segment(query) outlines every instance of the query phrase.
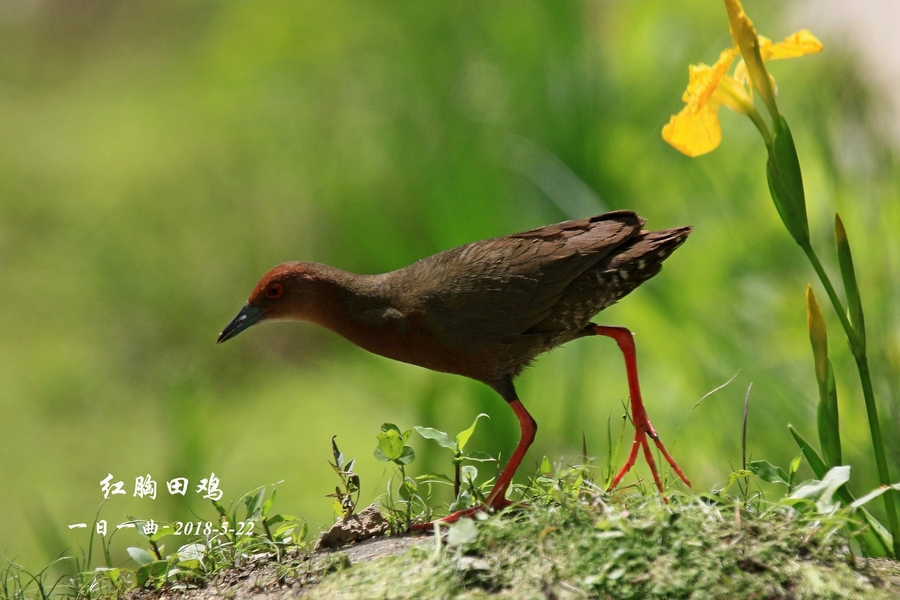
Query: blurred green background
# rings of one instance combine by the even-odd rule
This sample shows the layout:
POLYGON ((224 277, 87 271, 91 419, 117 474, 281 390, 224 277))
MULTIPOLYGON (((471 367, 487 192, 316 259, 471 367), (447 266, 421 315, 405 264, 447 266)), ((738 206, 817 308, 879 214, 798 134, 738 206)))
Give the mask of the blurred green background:
MULTIPOLYGON (((700 491, 722 484, 739 464, 743 395, 753 381, 748 436, 752 456, 785 466, 797 452, 785 424, 815 440, 816 386, 806 330, 804 288, 815 276, 781 225, 766 191, 764 146, 748 120, 723 110, 724 144, 713 154, 691 161, 662 142, 659 129, 680 106, 689 62, 713 62, 730 40, 724 8, 707 1, 481 2, 111 2, 55 0, 5 3, 0 15, 0 552, 33 567, 87 544, 88 534, 66 525, 93 520, 102 499, 99 482, 110 473, 129 490, 105 503, 100 516, 115 525, 128 514, 159 521, 213 519, 212 507, 193 491, 180 503, 162 489, 157 500, 132 498, 135 477, 149 474, 162 486, 172 477, 220 477, 226 503, 259 486, 281 480, 275 509, 307 518, 313 532, 333 522, 329 493, 338 482, 328 464, 332 434, 361 473, 363 505, 382 494, 389 472, 371 456, 382 421, 460 431, 481 411, 491 413, 469 444, 480 451, 509 454, 519 433, 514 417, 495 393, 479 383, 370 356, 331 333, 306 324, 263 325, 220 347, 214 341, 266 269, 285 260, 311 260, 362 273, 384 272, 457 244, 620 208, 635 209, 656 229, 691 223, 696 231, 656 277, 598 319, 627 326, 637 335, 645 402, 661 437, 700 491), (700 397, 738 373, 733 383, 687 414, 700 397)), ((833 212, 841 211, 854 249, 870 329, 870 352, 895 479, 900 479, 897 401, 900 372, 900 244, 896 153, 877 115, 884 97, 866 81, 859 58, 822 34, 825 53, 773 65, 783 111, 793 127, 805 173, 812 233, 829 270, 836 275, 831 243, 833 212)), ((607 419, 619 426, 627 391, 622 358, 612 340, 587 338, 545 355, 519 381, 520 396, 541 427, 524 465, 531 469, 542 458, 577 460, 584 430, 590 452, 604 465, 607 419)), ((858 493, 877 484, 858 380, 833 316, 826 309, 841 401, 845 452, 858 493)), ((803 25, 788 23, 777 1, 746 1, 760 32, 778 40, 803 25)), ((415 439, 419 458, 412 471, 450 471, 449 453, 415 439)), ((116 556, 137 537, 119 532, 116 556)))

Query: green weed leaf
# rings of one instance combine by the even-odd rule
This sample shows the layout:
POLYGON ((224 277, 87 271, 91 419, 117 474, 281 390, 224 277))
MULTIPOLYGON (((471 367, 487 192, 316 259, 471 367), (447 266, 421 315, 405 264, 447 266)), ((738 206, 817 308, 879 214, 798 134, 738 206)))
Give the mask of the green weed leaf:
POLYGON ((344 464, 344 455, 339 449, 336 443, 336 435, 331 438, 332 449, 334 460, 334 466, 339 470, 343 470, 344 464))
POLYGON ((543 475, 550 476, 554 473, 550 462, 548 457, 544 456, 539 467, 539 473, 543 475))
POLYGON ((386 422, 382 427, 382 431, 377 436, 379 446, 375 449, 374 454, 376 459, 383 462, 393 462, 399 465, 406 465, 412 463, 416 457, 413 449, 405 444, 412 432, 411 429, 402 433, 397 426, 386 422))
POLYGON ((401 451, 401 455, 396 459, 393 461, 402 465, 407 465, 412 463, 415 459, 415 453, 412 447, 408 446, 403 446, 401 451))
POLYGON ((789 477, 791 481, 793 478, 799 469, 802 459, 803 454, 799 454, 791 461, 789 469, 789 477))
POLYGON ((814 481, 801 485, 788 498, 793 499, 807 499, 815 502, 818 512, 825 514, 832 512, 837 506, 837 502, 834 498, 834 494, 850 479, 850 466, 836 466, 828 471, 822 481, 814 481))
POLYGON ((205 544, 199 543, 191 543, 193 544, 188 544, 179 548, 177 555, 178 555, 179 562, 188 561, 197 561, 198 565, 202 561, 207 549, 205 544))
MULTIPOLYGON (((382 427, 382 432, 377 436, 378 442, 378 448, 388 461, 393 461, 399 459, 403 453, 404 443, 399 430, 396 426, 392 426, 388 427, 389 423, 382 427)), ((375 457, 378 458, 378 453, 375 457)))
POLYGON ((465 456, 465 459, 470 461, 485 462, 496 462, 498 459, 484 452, 478 451, 473 451, 465 456))
POLYGON ((900 483, 887 486, 881 486, 856 500, 849 506, 854 509, 859 508, 874 499, 891 490, 900 490, 900 483))
POLYGON ((138 565, 143 566, 151 563, 156 559, 148 552, 140 548, 134 547, 127 548, 127 552, 138 565))
POLYGON ((137 587, 143 587, 150 578, 157 578, 164 577, 168 571, 168 561, 154 561, 143 566, 135 572, 137 587))
POLYGON ((827 471, 825 463, 815 450, 790 423, 788 427, 791 434, 800 448, 803 455, 806 459, 816 477, 823 478, 827 471))
POLYGON ((458 547, 474 543, 478 537, 478 532, 474 519, 464 518, 450 526, 447 538, 447 545, 453 547, 458 547))
POLYGON ((431 439, 437 442, 440 446, 451 450, 455 452, 458 450, 458 443, 451 438, 447 433, 436 429, 427 427, 415 426, 414 428, 416 432, 426 439, 431 439))
POLYGON ((268 500, 265 501, 261 508, 261 514, 260 516, 264 519, 266 519, 269 512, 274 503, 276 495, 277 489, 273 488, 272 493, 268 500))
POLYGON ((749 465, 749 471, 764 481, 771 483, 776 483, 789 485, 789 478, 782 468, 771 464, 763 460, 751 461, 749 465))
POLYGON ((262 487, 254 493, 246 495, 244 498, 244 502, 246 509, 246 520, 261 516, 260 515, 259 511, 262 504, 265 492, 265 487, 262 487))
POLYGON ((458 445, 459 451, 462 451, 476 428, 478 421, 483 417, 490 418, 486 413, 480 413, 475 419, 470 427, 456 435, 456 441, 458 445))
POLYGON ((725 487, 722 491, 724 494, 736 482, 740 479, 743 479, 750 476, 752 473, 748 470, 738 470, 730 474, 727 482, 725 487))

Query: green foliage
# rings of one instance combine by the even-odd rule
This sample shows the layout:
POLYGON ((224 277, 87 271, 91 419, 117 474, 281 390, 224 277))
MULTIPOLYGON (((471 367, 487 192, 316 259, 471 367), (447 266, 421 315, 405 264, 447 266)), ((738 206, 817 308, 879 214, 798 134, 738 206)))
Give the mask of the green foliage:
MULTIPOLYGON (((850 350, 856 360, 871 434, 873 453, 881 485, 887 487, 891 484, 884 443, 868 363, 865 340, 864 316, 847 236, 839 216, 835 221, 835 236, 838 257, 850 309, 845 309, 838 298, 831 282, 809 240, 799 163, 790 133, 782 115, 775 118, 775 143, 771 149, 768 174, 771 193, 788 230, 805 252, 821 281, 844 328, 850 350), (783 167, 773 168, 773 157, 780 152, 786 157, 783 167), (795 213, 802 210, 804 234, 800 229, 800 220, 795 213), (778 141, 779 132, 788 136, 780 147, 778 141)), ((836 385, 832 366, 828 354, 824 320, 811 288, 808 286, 808 324, 815 360, 820 399, 817 412, 819 437, 825 460, 815 457, 822 465, 811 465, 818 474, 827 466, 836 468, 842 461, 836 385)), ((893 491, 889 490, 883 497, 891 538, 880 537, 895 558, 900 558, 900 526, 893 491)), ((808 459, 814 454, 800 445, 808 459)), ((801 441, 795 431, 791 430, 799 445, 801 441)), ((885 528, 875 528, 879 532, 885 528)))
POLYGON ((336 515, 343 517, 351 516, 355 510, 359 499, 360 489, 360 478, 353 470, 355 459, 345 462, 344 454, 337 448, 336 435, 331 438, 332 451, 334 462, 329 464, 340 478, 344 489, 336 486, 335 493, 327 497, 335 497, 334 506, 334 511, 336 515))
POLYGON ((378 443, 374 453, 376 459, 383 462, 392 462, 400 466, 404 466, 412 463, 415 459, 415 453, 412 447, 405 445, 412 433, 412 429, 402 432, 396 425, 389 423, 382 424, 381 433, 377 435, 378 443))
POLYGON ((783 115, 778 115, 773 122, 773 143, 769 150, 766 172, 771 196, 786 228, 797 243, 802 246, 808 245, 810 236, 807 215, 805 197, 799 160, 791 131, 783 115))
POLYGON ((415 461, 415 453, 411 446, 405 445, 413 430, 411 429, 401 432, 397 426, 391 423, 384 423, 377 437, 378 444, 373 453, 378 461, 394 463, 398 468, 399 483, 397 490, 400 500, 395 500, 393 493, 393 475, 388 481, 385 501, 388 511, 388 519, 394 532, 408 530, 414 520, 414 511, 421 510, 416 517, 426 521, 430 512, 427 500, 420 495, 418 481, 406 475, 406 466, 415 461))
POLYGON ((10 562, 0 568, 0 600, 22 600, 60 598, 106 599, 123 597, 125 593, 136 589, 187 588, 199 587, 224 570, 234 567, 252 555, 277 562, 289 554, 293 556, 309 554, 310 548, 305 540, 308 532, 307 524, 296 517, 272 513, 276 487, 266 499, 265 486, 243 496, 240 501, 227 508, 213 500, 213 506, 219 518, 218 527, 209 521, 196 521, 196 530, 193 523, 157 523, 132 518, 130 522, 143 539, 147 547, 128 547, 126 552, 135 566, 110 566, 108 542, 104 539, 104 553, 107 558, 107 567, 93 567, 89 553, 80 558, 61 557, 36 574, 32 574, 20 565, 10 562), (58 577, 50 583, 51 571, 63 563, 70 563, 75 569, 71 575, 58 577), (163 542, 187 537, 187 541, 170 553, 163 542), (238 521, 238 508, 243 504, 243 520, 238 521))
MULTIPOLYGON (((174 584, 199 586, 224 569, 231 567, 251 554, 262 554, 278 560, 289 551, 309 551, 305 539, 308 532, 307 524, 297 517, 271 513, 277 490, 273 485, 271 494, 266 498, 266 485, 246 495, 227 508, 216 501, 211 501, 218 515, 218 527, 213 527, 206 521, 206 528, 201 530, 200 520, 193 539, 186 529, 172 524, 158 524, 156 531, 148 531, 146 521, 132 520, 150 547, 150 551, 137 547, 128 547, 128 553, 138 566, 137 570, 123 569, 97 569, 90 580, 79 587, 78 594, 83 594, 102 581, 101 590, 124 582, 137 588, 170 586, 174 584), (188 542, 179 546, 176 551, 168 554, 161 540, 176 535, 188 535, 188 542), (239 517, 239 508, 243 504, 243 517, 239 517)), ((81 573, 80 577, 85 580, 87 573, 81 573)))
MULTIPOLYGON (((678 492, 665 504, 653 490, 630 488, 608 492, 594 483, 593 464, 555 464, 545 457, 527 486, 517 486, 524 502, 492 516, 482 512, 446 527, 446 537, 427 542, 436 549, 377 561, 378 581, 392 581, 391 590, 400 597, 429 597, 432 592, 450 598, 459 590, 504 590, 519 597, 563 585, 566 590, 612 597, 728 597, 751 591, 808 593, 803 573, 816 567, 818 583, 809 589, 839 597, 883 597, 874 592, 872 573, 853 571, 847 563, 846 546, 858 552, 871 550, 869 539, 878 521, 864 519, 864 505, 885 493, 882 488, 852 502, 846 501, 850 467, 838 466, 790 491, 800 464, 798 456, 786 471, 765 461, 751 461, 749 471, 734 471, 723 489, 696 498, 678 492), (787 486, 789 497, 769 500, 761 493, 739 497, 728 494, 732 483, 752 474, 762 481, 787 486), (549 575, 535 564, 553 565, 549 575), (394 574, 395 566, 408 575, 394 574)), ((353 594, 368 594, 369 567, 352 565, 345 555, 314 556, 305 542, 306 524, 293 517, 271 514, 275 495, 262 486, 227 507, 213 501, 221 526, 167 552, 164 542, 178 534, 174 524, 160 524, 156 530, 144 529, 154 523, 132 519, 148 546, 127 548, 136 567, 104 567, 79 571, 64 588, 64 595, 100 600, 119 597, 135 589, 183 590, 215 583, 220 592, 244 577, 219 577, 227 568, 246 573, 273 561, 278 578, 267 585, 280 586, 295 581, 314 597, 328 594, 338 582, 353 594)), ((0 600, 50 599, 61 595, 47 578, 52 564, 34 576, 13 562, 0 569, 0 600)), ((379 437, 380 447, 401 473, 408 465, 402 445, 411 433, 385 423, 379 437)), ((389 518, 406 524, 432 517, 430 512, 409 513, 414 502, 428 503, 428 498, 405 495, 399 486, 401 500, 389 508, 389 518)), ((456 451, 464 451, 469 432, 461 438, 426 429, 427 439, 448 443, 456 451)), ((332 439, 333 466, 345 470, 350 466, 332 439)))
POLYGON ((431 598, 555 597, 654 598, 816 597, 821 598, 890 598, 894 590, 879 590, 881 576, 864 569, 857 571, 840 553, 845 515, 818 513, 814 500, 797 501, 798 509, 776 504, 764 510, 728 497, 717 503, 677 495, 666 505, 654 494, 647 496, 633 491, 607 495, 575 483, 578 478, 554 477, 563 470, 552 468, 555 474, 531 488, 543 500, 491 518, 462 520, 449 527, 445 543, 431 539, 403 554, 353 566, 327 576, 307 593, 310 598, 346 597, 431 598), (565 506, 551 500, 555 490, 564 488, 565 506))
POLYGON ((866 337, 864 315, 859 287, 856 276, 849 242, 846 230, 840 217, 836 212, 835 217, 835 239, 838 261, 848 305, 848 314, 857 340, 855 346, 856 352, 865 355, 866 337))
MULTIPOLYGON (((451 505, 450 511, 470 507, 476 499, 483 499, 483 495, 475 483, 478 473, 477 468, 472 465, 463 465, 463 461, 495 462, 495 459, 482 452, 474 452, 464 453, 466 445, 474 432, 481 417, 490 418, 486 413, 479 413, 469 427, 460 432, 453 438, 448 434, 433 428, 419 426, 413 427, 423 438, 434 440, 442 447, 453 451, 453 464, 454 472, 453 489, 454 501, 451 505)), ((441 482, 445 479, 439 475, 430 475, 429 480, 435 482, 441 482)))
POLYGON ((790 495, 793 488, 796 475, 801 463, 802 454, 795 457, 791 462, 787 473, 780 467, 769 463, 763 460, 751 461, 748 466, 751 473, 766 482, 780 484, 787 487, 787 495, 790 495))

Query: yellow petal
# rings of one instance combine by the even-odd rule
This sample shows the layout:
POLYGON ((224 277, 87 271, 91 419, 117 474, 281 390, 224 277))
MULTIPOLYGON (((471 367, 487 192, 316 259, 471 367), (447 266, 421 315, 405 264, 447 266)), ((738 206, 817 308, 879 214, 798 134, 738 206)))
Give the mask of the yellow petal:
MULTIPOLYGON (((748 72, 746 63, 742 58, 735 67, 733 78, 744 86, 753 87, 753 83, 748 72)), ((777 86, 774 78, 770 74, 768 75, 772 89, 777 95, 777 86)), ((763 38, 761 37, 761 42, 763 38)))
POLYGON ((804 29, 789 36, 782 42, 775 44, 770 43, 770 47, 763 50, 762 57, 766 60, 773 60, 790 58, 794 58, 819 52, 824 48, 821 42, 808 30, 804 29))
POLYGON ((693 157, 710 152, 718 146, 721 140, 721 130, 717 116, 719 102, 713 98, 720 83, 726 76, 734 57, 734 51, 729 48, 720 53, 720 57, 714 65, 710 66, 703 64, 689 66, 689 83, 682 97, 686 105, 678 115, 673 115, 662 131, 663 138, 674 147, 686 155, 693 157))
POLYGON ((813 291, 812 287, 808 284, 806 293, 808 329, 811 342, 813 348, 816 377, 819 382, 826 382, 828 378, 828 369, 829 365, 828 360, 826 324, 822 313, 813 291))
POLYGON ((729 24, 732 35, 735 48, 742 49, 744 42, 749 39, 752 43, 757 43, 757 36, 752 22, 746 14, 740 0, 725 0, 726 9, 728 14, 729 24))
POLYGON ((738 63, 735 69, 733 77, 743 85, 748 86, 752 86, 745 62, 742 58, 738 63))
POLYGON ((689 66, 689 83, 682 97, 683 101, 694 106, 696 110, 704 105, 714 93, 720 82, 726 75, 734 58, 734 52, 730 48, 721 52, 718 61, 711 66, 703 64, 689 66))
POLYGON ((747 116, 754 108, 753 99, 745 86, 739 80, 734 77, 726 75, 721 80, 712 98, 717 102, 740 114, 747 116))
POLYGON ((684 154, 690 157, 695 157, 709 152, 715 149, 721 142, 721 130, 717 115, 718 109, 718 104, 714 102, 708 102, 698 110, 693 110, 690 104, 685 106, 679 114, 671 117, 669 123, 662 128, 662 136, 665 141, 684 154))
POLYGON ((745 12, 739 0, 725 0, 732 35, 735 46, 739 49, 754 88, 768 107, 773 117, 778 114, 773 85, 764 65, 761 53, 760 42, 753 24, 745 12))

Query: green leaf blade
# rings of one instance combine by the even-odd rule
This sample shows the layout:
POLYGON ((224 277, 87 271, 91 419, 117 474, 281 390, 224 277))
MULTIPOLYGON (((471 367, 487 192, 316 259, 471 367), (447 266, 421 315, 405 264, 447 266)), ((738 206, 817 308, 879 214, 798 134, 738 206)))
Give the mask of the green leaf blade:
POLYGON ((416 432, 424 438, 436 441, 440 446, 456 452, 458 443, 451 438, 447 433, 433 428, 427 427, 415 426, 414 428, 416 432))
POLYGON ((763 460, 751 461, 748 466, 751 473, 763 480, 769 483, 777 483, 785 485, 789 485, 789 478, 782 468, 771 464, 763 460))
POLYGON ((780 114, 773 120, 773 130, 774 136, 767 163, 767 178, 771 195, 781 219, 791 235, 800 246, 809 245, 809 231, 802 177, 799 161, 792 135, 786 120, 780 114))
POLYGON ((457 435, 456 440, 459 450, 462 451, 475 430, 479 420, 483 417, 490 418, 486 413, 480 413, 476 417, 471 426, 457 435))
POLYGON ((839 215, 835 213, 835 238, 840 269, 848 304, 849 317, 854 330, 857 336, 858 347, 855 352, 864 354, 866 339, 864 316, 858 284, 853 263, 851 250, 845 228, 839 215))
POLYGON ((825 463, 816 451, 807 441, 792 425, 788 425, 789 430, 814 473, 817 478, 822 479, 828 471, 826 467, 825 463))

